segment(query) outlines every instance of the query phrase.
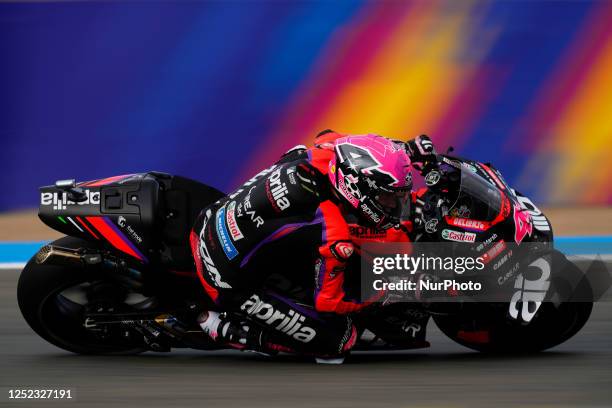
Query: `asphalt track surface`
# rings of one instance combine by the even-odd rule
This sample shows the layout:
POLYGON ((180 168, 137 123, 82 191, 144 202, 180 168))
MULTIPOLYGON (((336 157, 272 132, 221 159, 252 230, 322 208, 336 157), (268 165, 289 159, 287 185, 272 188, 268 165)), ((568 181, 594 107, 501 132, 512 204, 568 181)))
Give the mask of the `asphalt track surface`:
POLYGON ((269 359, 247 353, 223 352, 175 351, 166 354, 150 353, 127 357, 95 357, 74 355, 56 348, 36 336, 22 319, 16 303, 16 284, 19 271, 3 269, 0 273, 0 391, 0 406, 159 407, 383 407, 417 406, 434 407, 566 406, 570 407, 587 406, 597 407, 612 406, 612 302, 596 303, 591 319, 580 333, 568 342, 548 352, 522 357, 488 357, 466 349, 448 340, 431 323, 429 337, 432 347, 427 350, 396 353, 355 353, 342 366, 322 366, 303 359, 287 356, 269 359), (76 398, 59 402, 8 399, 8 388, 70 388, 76 398))

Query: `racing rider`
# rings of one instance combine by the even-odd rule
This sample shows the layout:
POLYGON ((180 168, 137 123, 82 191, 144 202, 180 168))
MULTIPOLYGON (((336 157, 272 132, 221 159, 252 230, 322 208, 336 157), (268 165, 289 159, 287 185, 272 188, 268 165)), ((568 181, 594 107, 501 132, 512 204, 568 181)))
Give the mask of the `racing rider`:
POLYGON ((201 314, 198 320, 202 329, 215 340, 239 349, 264 352, 287 351, 327 358, 326 362, 334 362, 350 350, 356 340, 357 333, 349 315, 371 304, 376 298, 361 302, 347 298, 344 289, 344 269, 354 250, 345 218, 350 215, 358 218, 360 224, 385 229, 398 225, 403 207, 410 198, 412 182, 408 152, 422 165, 433 151, 433 146, 427 136, 421 136, 405 145, 376 135, 343 135, 327 130, 317 136, 313 147, 298 146, 285 154, 272 166, 262 171, 231 194, 202 210, 193 227, 190 239, 200 281, 217 307, 201 314), (296 253, 312 254, 312 268, 315 282, 313 308, 266 290, 263 284, 271 272, 292 275, 292 270, 261 270, 255 260, 290 236, 298 239, 301 248, 295 248, 296 253))

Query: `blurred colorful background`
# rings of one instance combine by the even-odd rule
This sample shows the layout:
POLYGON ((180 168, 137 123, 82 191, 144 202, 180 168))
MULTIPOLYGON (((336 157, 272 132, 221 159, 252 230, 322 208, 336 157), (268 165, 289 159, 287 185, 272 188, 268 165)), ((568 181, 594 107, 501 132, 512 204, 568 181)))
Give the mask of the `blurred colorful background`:
POLYGON ((63 178, 92 179, 123 173, 156 170, 188 176, 229 191, 295 144, 307 143, 322 129, 331 128, 340 132, 377 133, 402 140, 427 132, 442 151, 451 144, 459 155, 494 163, 517 188, 541 205, 612 205, 610 142, 612 138, 612 1, 343 1, 78 2, 0 3, 0 185, 0 212, 38 206, 37 187, 63 178))

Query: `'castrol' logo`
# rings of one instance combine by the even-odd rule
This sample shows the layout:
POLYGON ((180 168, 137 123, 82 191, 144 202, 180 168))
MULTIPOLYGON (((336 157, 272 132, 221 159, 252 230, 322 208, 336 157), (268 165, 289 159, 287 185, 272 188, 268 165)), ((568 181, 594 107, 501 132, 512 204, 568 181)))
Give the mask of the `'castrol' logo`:
POLYGON ((244 238, 242 233, 237 224, 235 210, 236 206, 236 202, 232 201, 227 207, 226 220, 229 231, 233 241, 237 241, 244 238))
POLYGON ((454 241, 459 242, 468 242, 472 243, 475 242, 476 235, 475 233, 454 231, 445 228, 442 232, 442 238, 446 240, 454 241))

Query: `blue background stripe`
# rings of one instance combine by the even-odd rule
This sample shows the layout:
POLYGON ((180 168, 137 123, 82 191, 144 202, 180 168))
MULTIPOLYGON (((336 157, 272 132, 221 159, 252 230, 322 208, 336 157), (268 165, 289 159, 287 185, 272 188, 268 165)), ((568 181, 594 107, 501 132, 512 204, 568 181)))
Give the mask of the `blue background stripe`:
MULTIPOLYGON (((568 255, 603 254, 612 254, 612 236, 565 236, 555 238, 557 249, 568 255)), ((5 263, 18 263, 27 262, 36 252, 36 251, 48 241, 39 241, 37 242, 0 242, 0 264, 5 263)))

